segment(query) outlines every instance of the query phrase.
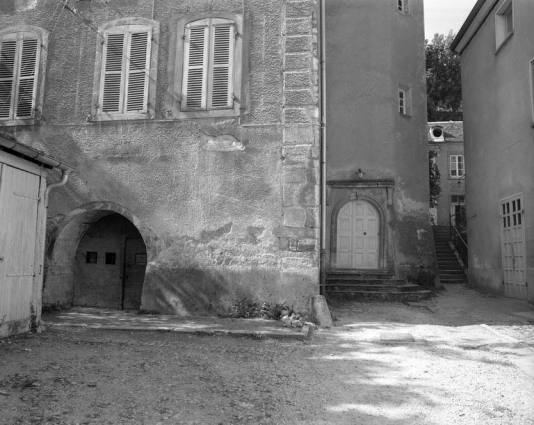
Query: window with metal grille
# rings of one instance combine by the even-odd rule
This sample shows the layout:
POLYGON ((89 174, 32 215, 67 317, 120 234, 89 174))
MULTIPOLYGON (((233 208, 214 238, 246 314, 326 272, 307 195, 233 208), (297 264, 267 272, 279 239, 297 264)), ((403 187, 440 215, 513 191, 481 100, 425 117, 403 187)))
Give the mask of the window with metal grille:
POLYGON ((44 70, 42 64, 47 49, 43 49, 47 42, 47 32, 40 28, 28 26, 19 26, 0 31, 0 122, 4 125, 16 125, 33 124, 42 117, 39 111, 42 101, 43 90, 42 85, 44 70))
POLYGON ((156 41, 159 30, 158 23, 145 19, 125 18, 105 25, 100 31, 101 35, 97 49, 97 61, 95 73, 95 83, 96 87, 92 116, 94 120, 135 119, 150 118, 153 114, 156 71, 155 61, 156 55, 156 41))
POLYGON ((174 93, 172 110, 174 116, 186 118, 199 118, 209 116, 236 116, 240 114, 240 109, 244 109, 242 91, 243 19, 241 15, 226 13, 212 14, 203 13, 179 18, 173 26, 177 33, 171 42, 171 63, 174 63, 175 77, 168 92, 174 93))

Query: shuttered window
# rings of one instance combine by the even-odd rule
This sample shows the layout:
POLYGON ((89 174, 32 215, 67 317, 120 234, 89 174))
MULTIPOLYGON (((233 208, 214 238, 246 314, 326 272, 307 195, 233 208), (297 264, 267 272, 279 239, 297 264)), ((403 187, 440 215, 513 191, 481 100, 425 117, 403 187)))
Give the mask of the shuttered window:
POLYGON ((146 114, 149 108, 148 101, 148 93, 150 84, 150 71, 152 39, 152 28, 140 25, 125 25, 108 29, 104 34, 104 42, 102 54, 102 66, 100 82, 99 104, 98 113, 108 115, 126 115, 130 113, 139 114, 146 114))
POLYGON ((0 36, 0 120, 16 123, 16 120, 28 120, 36 117, 39 69, 42 44, 37 33, 21 31, 0 36))
POLYGON ((227 19, 217 18, 206 18, 189 23, 185 26, 182 93, 181 108, 184 111, 227 109, 234 107, 234 86, 235 39, 237 35, 235 22, 227 19))

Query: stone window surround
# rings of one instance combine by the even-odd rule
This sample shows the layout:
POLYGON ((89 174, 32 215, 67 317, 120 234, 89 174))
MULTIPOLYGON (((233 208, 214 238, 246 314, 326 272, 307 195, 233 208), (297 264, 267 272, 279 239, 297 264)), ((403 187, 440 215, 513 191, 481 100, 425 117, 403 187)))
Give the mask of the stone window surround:
POLYGON ((171 36, 169 45, 168 74, 169 81, 168 85, 167 118, 201 118, 224 117, 238 117, 247 107, 247 93, 245 80, 243 76, 248 74, 242 68, 248 62, 246 49, 248 37, 243 15, 235 13, 223 12, 201 12, 172 18, 169 25, 171 36), (181 108, 184 52, 184 40, 182 36, 185 32, 185 28, 188 23, 204 18, 221 18, 230 20, 235 22, 237 31, 235 42, 233 86, 234 90, 234 107, 230 109, 220 109, 196 111, 182 111, 181 108))
POLYGON ((332 209, 330 227, 330 268, 336 263, 337 257, 337 223, 338 215, 342 207, 347 203, 356 200, 363 200, 369 202, 376 210, 379 216, 379 256, 378 269, 353 269, 359 273, 377 274, 389 272, 387 260, 387 237, 386 214, 384 207, 381 202, 372 197, 365 194, 366 189, 372 189, 381 188, 386 191, 386 201, 387 205, 392 205, 394 182, 393 180, 356 180, 354 181, 332 181, 328 182, 328 193, 334 188, 339 189, 348 189, 346 195, 336 202, 332 209))
POLYGON ((153 118, 155 114, 157 71, 157 64, 160 26, 159 22, 145 18, 127 17, 129 18, 122 18, 108 22, 98 28, 97 46, 96 53, 93 92, 91 108, 91 121, 108 121, 138 119, 146 119, 153 118), (150 27, 152 32, 150 62, 149 69, 148 98, 148 108, 146 113, 132 112, 122 113, 99 113, 98 106, 100 102, 100 92, 102 81, 103 54, 104 46, 103 33, 107 30, 116 27, 126 25, 140 25, 150 27))
POLYGON ((45 73, 46 75, 47 63, 48 39, 49 34, 47 30, 39 27, 28 25, 17 25, 0 30, 0 40, 3 36, 20 32, 32 32, 37 35, 41 49, 39 61, 37 65, 38 73, 36 84, 36 93, 34 107, 36 113, 34 118, 17 119, 7 120, 0 120, 0 125, 5 126, 30 125, 34 125, 39 123, 42 117, 42 110, 44 95, 45 73))

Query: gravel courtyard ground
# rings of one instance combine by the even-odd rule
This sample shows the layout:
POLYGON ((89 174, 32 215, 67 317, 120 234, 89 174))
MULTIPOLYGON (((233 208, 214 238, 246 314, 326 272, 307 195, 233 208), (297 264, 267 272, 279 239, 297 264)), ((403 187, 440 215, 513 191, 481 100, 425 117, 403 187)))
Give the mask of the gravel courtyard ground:
POLYGON ((153 332, 131 332, 52 326, 43 333, 0 339, 0 424, 357 424, 403 425, 464 424, 534 424, 534 321, 529 318, 534 309, 529 304, 478 293, 463 286, 454 286, 430 301, 416 305, 368 303, 330 303, 336 326, 331 330, 318 331, 305 341, 277 340, 153 332))

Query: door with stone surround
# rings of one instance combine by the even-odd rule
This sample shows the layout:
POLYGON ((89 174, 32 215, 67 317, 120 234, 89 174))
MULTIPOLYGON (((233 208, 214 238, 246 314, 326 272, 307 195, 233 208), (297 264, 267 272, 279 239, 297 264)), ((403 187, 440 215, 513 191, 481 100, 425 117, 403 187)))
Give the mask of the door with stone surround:
POLYGON ((337 220, 337 241, 336 239, 337 255, 336 268, 351 269, 377 269, 379 256, 379 216, 377 211, 369 202, 361 200, 355 200, 347 203, 343 206, 339 212, 337 220))

